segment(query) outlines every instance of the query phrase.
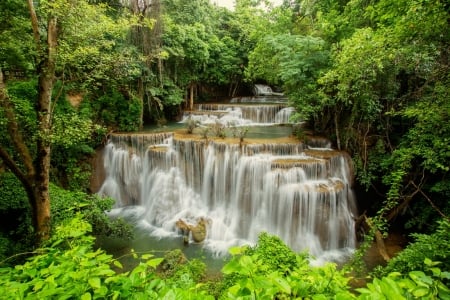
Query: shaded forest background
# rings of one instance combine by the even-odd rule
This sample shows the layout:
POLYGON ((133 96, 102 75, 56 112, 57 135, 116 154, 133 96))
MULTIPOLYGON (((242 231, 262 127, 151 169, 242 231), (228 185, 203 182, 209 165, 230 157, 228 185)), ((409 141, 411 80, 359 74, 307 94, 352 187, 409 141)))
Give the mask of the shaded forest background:
MULTIPOLYGON (((354 163, 361 227, 370 239, 375 236, 381 244, 391 228, 399 230, 406 235, 413 232, 433 235, 448 224, 450 187, 450 151, 449 2, 436 0, 354 0, 285 1, 279 8, 263 1, 237 0, 234 12, 211 4, 205 0, 122 0, 45 0, 37 1, 5 0, 0 2, 0 184, 2 192, 0 199, 0 255, 8 257, 41 245, 50 239, 60 220, 66 219, 78 212, 92 212, 88 218, 98 234, 128 234, 124 224, 114 224, 102 216, 102 210, 112 204, 91 199, 89 187, 92 155, 111 131, 137 131, 151 124, 163 125, 178 118, 183 109, 192 109, 194 103, 221 100, 248 93, 253 83, 267 83, 282 90, 296 110, 295 121, 304 121, 313 132, 331 139, 335 147, 350 152, 354 163)), ((440 257, 448 260, 448 255, 440 251, 440 257)))

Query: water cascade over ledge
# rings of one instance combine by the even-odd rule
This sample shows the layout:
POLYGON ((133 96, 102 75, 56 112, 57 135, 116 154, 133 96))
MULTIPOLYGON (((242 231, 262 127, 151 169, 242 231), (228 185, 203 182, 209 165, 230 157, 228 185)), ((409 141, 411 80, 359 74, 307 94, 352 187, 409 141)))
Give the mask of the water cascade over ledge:
POLYGON ((104 159, 105 179, 98 193, 116 198, 116 208, 113 213, 130 217, 150 234, 159 237, 180 236, 176 223, 179 219, 193 225, 201 218, 208 220, 207 233, 203 246, 217 254, 224 254, 230 246, 255 243, 260 232, 264 231, 278 236, 296 251, 307 250, 318 258, 355 249, 354 216, 356 212, 351 185, 352 175, 348 154, 331 149, 327 143, 318 142, 306 144, 293 139, 257 141, 246 139, 244 143, 218 139, 202 139, 198 137, 174 133, 128 134, 112 134, 105 148, 104 159))

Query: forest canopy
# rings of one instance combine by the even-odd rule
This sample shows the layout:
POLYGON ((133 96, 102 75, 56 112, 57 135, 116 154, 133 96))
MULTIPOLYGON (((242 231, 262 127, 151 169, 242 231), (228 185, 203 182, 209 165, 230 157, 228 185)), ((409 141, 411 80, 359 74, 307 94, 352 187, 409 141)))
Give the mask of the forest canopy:
MULTIPOLYGON (((56 231, 58 219, 50 217, 60 201, 67 204, 70 198, 89 199, 98 206, 87 220, 77 215, 74 222, 84 226, 81 235, 89 235, 95 219, 99 233, 120 231, 120 224, 110 224, 101 216, 101 209, 111 204, 90 198, 91 158, 111 131, 135 132, 150 124, 161 126, 178 118, 184 109, 192 109, 194 103, 221 100, 250 93, 252 84, 263 83, 281 89, 296 112, 292 120, 307 124, 304 129, 329 138, 336 149, 347 151, 353 160, 361 219, 369 226, 370 238, 375 234, 386 235, 392 227, 403 232, 429 235, 431 241, 446 240, 450 210, 450 147, 449 2, 440 0, 315 0, 284 1, 279 7, 262 0, 237 0, 233 11, 217 6, 206 0, 26 0, 1 0, 0 6, 0 185, 5 192, 0 197, 0 214, 4 220, 0 236, 0 255, 7 257, 21 251, 44 245, 56 231), (53 185, 81 195, 68 196, 53 185)), ((266 262, 253 252, 240 249, 226 270, 235 277, 232 293, 243 295, 248 292, 247 276, 235 266, 256 267, 260 281, 265 275, 266 262)), ((282 277, 280 269, 275 271, 271 285, 277 293, 293 294, 288 282, 296 276, 282 277)), ((70 250, 99 257, 110 264, 110 258, 91 252, 92 240, 83 239, 70 250)), ((423 259, 418 265, 425 266, 439 280, 448 280, 448 274, 434 269, 437 263, 423 259)), ((290 270, 303 270, 302 257, 294 257, 290 270)), ((36 256, 32 264, 47 266, 47 257, 36 256)), ((48 255, 60 255, 62 250, 53 247, 48 255)), ((95 289, 101 279, 92 279, 90 286, 95 289)), ((148 266, 155 267, 159 262, 145 259, 148 266)), ((75 211, 86 215, 87 211, 77 205, 75 211)), ((416 235, 418 242, 428 240, 424 236, 416 235)), ((445 255, 436 255, 447 266, 445 255)), ((110 279, 118 282, 124 278, 110 279)))

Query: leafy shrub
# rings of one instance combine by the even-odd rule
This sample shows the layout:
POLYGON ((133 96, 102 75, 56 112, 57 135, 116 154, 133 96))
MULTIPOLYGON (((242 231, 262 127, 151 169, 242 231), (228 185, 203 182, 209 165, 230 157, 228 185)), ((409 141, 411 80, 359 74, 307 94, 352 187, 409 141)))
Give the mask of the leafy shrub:
POLYGON ((206 127, 202 127, 200 131, 200 134, 202 138, 206 140, 208 139, 208 135, 211 129, 209 126, 204 126, 206 127))
MULTIPOLYGON (((33 231, 31 221, 31 211, 26 193, 18 179, 11 172, 7 172, 3 173, 0 173, 0 225, 0 261, 1 261, 19 252, 27 251, 33 244, 33 231)), ((15 260, 8 260, 8 263, 15 263, 20 262, 15 260)))
MULTIPOLYGON (((245 255, 257 255, 259 260, 268 268, 267 272, 275 271, 288 272, 296 267, 298 262, 297 259, 297 254, 292 251, 279 237, 264 232, 259 235, 257 244, 253 247, 246 250, 245 255)), ((302 256, 306 262, 307 255, 302 256)))
POLYGON ((190 116, 186 122, 186 129, 188 134, 192 134, 195 128, 199 126, 199 122, 195 120, 190 116))
POLYGON ((158 268, 159 273, 163 279, 167 279, 167 282, 173 283, 175 285, 182 288, 187 288, 195 284, 204 278, 206 269, 206 265, 201 261, 197 259, 188 260, 184 255, 180 249, 176 249, 168 252, 164 257, 164 259, 158 268))
POLYGON ((225 138, 226 136, 226 129, 225 125, 224 125, 218 121, 216 121, 215 124, 212 125, 211 128, 212 131, 215 136, 221 138, 225 138))
POLYGON ((415 241, 409 245, 395 257, 391 259, 385 268, 379 268, 373 273, 379 276, 384 276, 392 272, 399 272, 403 274, 416 270, 425 270, 424 262, 426 258, 434 261, 438 261, 442 262, 441 268, 444 270, 450 270, 450 222, 446 220, 442 220, 438 222, 438 226, 437 231, 429 235, 423 234, 411 234, 415 239, 415 241))
POLYGON ((64 190, 53 184, 50 187, 50 188, 52 223, 53 227, 57 226, 66 220, 71 219, 76 212, 81 212, 88 223, 89 222, 92 226, 92 230, 93 234, 98 236, 100 235, 117 237, 125 239, 131 239, 133 235, 131 226, 121 219, 110 219, 104 212, 111 209, 114 203, 114 200, 110 198, 101 198, 96 195, 89 195, 82 192, 75 192, 64 190))
POLYGON ((366 288, 360 288, 356 290, 361 293, 358 299, 450 299, 450 289, 447 287, 450 282, 450 272, 442 271, 438 266, 440 262, 433 262, 429 259, 425 259, 423 263, 424 265, 424 271, 412 271, 408 272, 403 275, 399 272, 392 272, 380 279, 375 278, 372 283, 368 283, 366 288))
POLYGON ((135 131, 139 129, 140 125, 142 106, 138 98, 129 96, 127 97, 122 93, 116 90, 111 90, 95 99, 91 100, 92 111, 95 112, 96 118, 99 122, 111 128, 121 131, 135 131))
POLYGON ((262 233, 259 238, 257 246, 253 248, 243 247, 231 248, 230 253, 234 256, 222 269, 223 273, 231 278, 225 293, 231 298, 294 299, 306 297, 317 299, 327 299, 335 297, 341 299, 351 299, 355 296, 350 293, 347 284, 349 279, 344 276, 343 272, 337 270, 335 264, 330 264, 320 267, 313 267, 309 265, 308 257, 305 253, 296 254, 290 249, 277 237, 262 233))
MULTIPOLYGON (((8 82, 8 94, 14 108, 14 112, 17 122, 20 126, 22 135, 27 139, 24 141, 30 145, 34 142, 37 130, 37 117, 35 109, 35 103, 37 96, 37 81, 33 79, 26 81, 8 82)), ((6 147, 8 144, 7 139, 9 132, 5 131, 0 140, 6 142, 1 144, 6 147)), ((6 129, 6 120, 0 120, 0 126, 6 129)), ((1 116, 3 114, 2 109, 0 109, 1 116)))
POLYGON ((18 265, 14 268, 0 268, 0 295, 4 299, 121 299, 214 299, 198 290, 194 284, 182 288, 172 283, 168 283, 157 276, 155 270, 162 260, 149 254, 145 254, 139 257, 135 253, 131 254, 140 261, 136 267, 128 272, 117 273, 113 268, 122 269, 121 263, 101 250, 93 250, 93 238, 88 236, 91 229, 90 224, 84 221, 82 214, 78 214, 72 219, 68 220, 56 229, 55 234, 57 240, 47 248, 35 250, 36 255, 23 265, 18 265), (55 246, 65 244, 63 248, 55 246))

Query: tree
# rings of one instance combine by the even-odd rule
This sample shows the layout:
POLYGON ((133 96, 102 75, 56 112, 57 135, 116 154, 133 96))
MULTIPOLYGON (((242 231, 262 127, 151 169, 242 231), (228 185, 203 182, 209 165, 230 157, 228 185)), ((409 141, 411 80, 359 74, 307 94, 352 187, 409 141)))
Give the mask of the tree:
MULTIPOLYGON (((94 39, 92 26, 110 24, 114 23, 106 16, 104 7, 91 5, 85 0, 70 1, 62 0, 52 0, 35 2, 28 0, 28 9, 33 45, 31 53, 33 60, 32 66, 37 77, 37 99, 28 99, 35 102, 35 118, 36 131, 31 138, 23 135, 24 131, 15 113, 15 107, 8 93, 4 78, 4 71, 0 68, 0 102, 10 138, 11 145, 0 145, 0 157, 5 165, 13 172, 25 188, 32 210, 33 225, 38 243, 48 238, 50 231, 50 202, 49 193, 51 146, 54 141, 52 127, 54 109, 58 94, 54 90, 56 80, 67 81, 66 71, 81 68, 82 64, 76 64, 74 56, 81 58, 82 48, 86 57, 96 53, 108 45, 115 44, 110 40, 107 44, 105 39, 101 39, 99 43, 94 39), (89 47, 79 43, 88 38, 89 47), (79 28, 82 20, 86 20, 85 27, 79 28), (86 34, 84 38, 75 34, 78 30, 79 34, 86 34), (96 19, 95 23, 92 18, 96 19)), ((102 29, 109 29, 101 36, 118 34, 117 27, 98 26, 102 29)), ((24 53, 19 43, 17 53, 24 53)), ((18 5, 18 0, 9 3, 18 5)), ((124 28, 124 23, 119 23, 120 27, 124 28)), ((99 71, 105 71, 100 66, 99 71)), ((6 35, 13 40, 12 36, 6 35)))
POLYGON ((387 221, 391 222, 405 212, 411 213, 406 219, 406 226, 417 225, 421 228, 435 218, 445 218, 448 213, 448 175, 450 160, 448 149, 449 132, 448 127, 449 109, 448 92, 449 88, 448 47, 448 6, 441 1, 398 1, 380 1, 372 5, 359 6, 359 14, 364 15, 367 21, 355 24, 365 28, 356 28, 351 36, 340 41, 332 51, 333 65, 319 80, 323 97, 321 101, 323 115, 332 114, 339 117, 339 121, 324 126, 326 132, 344 132, 341 136, 336 135, 335 140, 345 149, 351 152, 356 163, 358 181, 368 189, 373 188, 384 200, 369 206, 376 216, 374 224, 384 230, 387 221))
POLYGON ((316 117, 318 113, 318 87, 317 80, 322 72, 328 67, 330 62, 329 51, 326 44, 321 38, 309 36, 286 34, 279 34, 274 36, 267 36, 259 42, 253 51, 249 56, 249 65, 246 71, 247 76, 254 79, 262 78, 272 84, 281 85, 285 93, 291 101, 298 109, 297 117, 303 120, 316 117))

